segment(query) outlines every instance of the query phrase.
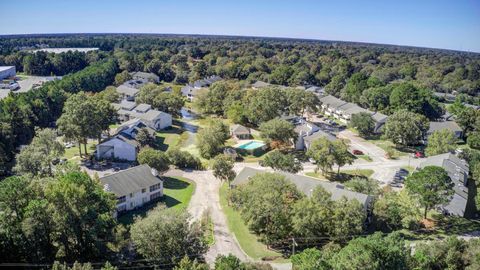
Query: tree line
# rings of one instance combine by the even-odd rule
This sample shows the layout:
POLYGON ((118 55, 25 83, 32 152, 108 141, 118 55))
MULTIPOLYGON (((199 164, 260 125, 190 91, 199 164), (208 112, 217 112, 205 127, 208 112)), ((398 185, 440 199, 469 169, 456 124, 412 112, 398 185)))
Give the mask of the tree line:
POLYGON ((56 121, 62 113, 64 104, 68 97, 71 95, 84 90, 93 92, 97 92, 112 84, 119 68, 115 60, 103 60, 88 67, 78 72, 64 76, 61 80, 46 83, 40 88, 25 93, 11 94, 0 101, 0 153, 2 153, 0 160, 0 173, 4 174, 9 172, 16 148, 21 145, 28 144, 35 134, 35 127, 43 128, 54 126, 56 121))

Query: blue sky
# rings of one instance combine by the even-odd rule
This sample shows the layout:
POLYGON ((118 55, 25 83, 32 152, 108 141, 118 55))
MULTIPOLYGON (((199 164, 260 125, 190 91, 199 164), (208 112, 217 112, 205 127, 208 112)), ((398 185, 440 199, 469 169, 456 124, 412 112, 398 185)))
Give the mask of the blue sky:
POLYGON ((176 0, 81 0, 5 0, 0 6, 0 34, 57 33, 163 33, 239 35, 304 38, 368 42, 441 48, 480 52, 480 0, 399 0, 395 1, 383 0, 336 0, 324 1, 302 0, 244 0, 240 1, 176 0))

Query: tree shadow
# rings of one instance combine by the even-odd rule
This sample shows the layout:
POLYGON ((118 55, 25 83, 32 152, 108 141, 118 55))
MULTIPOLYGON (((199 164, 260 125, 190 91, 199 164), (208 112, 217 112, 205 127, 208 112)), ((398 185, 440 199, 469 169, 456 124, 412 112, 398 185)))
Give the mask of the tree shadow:
POLYGON ((191 185, 190 183, 174 178, 170 177, 165 177, 164 175, 163 179, 165 180, 164 183, 164 188, 169 189, 184 189, 191 185))

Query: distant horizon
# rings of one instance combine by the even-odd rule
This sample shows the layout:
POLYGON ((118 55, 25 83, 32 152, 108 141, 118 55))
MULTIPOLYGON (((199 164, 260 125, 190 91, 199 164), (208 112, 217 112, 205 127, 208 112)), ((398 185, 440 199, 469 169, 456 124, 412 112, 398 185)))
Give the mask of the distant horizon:
POLYGON ((480 2, 475 0, 425 0, 421 1, 407 0, 399 2, 376 0, 366 1, 344 0, 331 1, 321 0, 304 0, 288 1, 268 0, 256 1, 252 0, 236 1, 206 0, 202 1, 188 0, 165 1, 145 0, 130 1, 126 0, 81 0, 64 1, 54 0, 25 0, 21 1, 6 1, 0 10, 0 24, 4 26, 0 31, 1 35, 41 34, 110 33, 142 33, 149 34, 166 33, 190 35, 209 35, 283 38, 313 40, 327 40, 440 49, 480 53, 480 2))
POLYGON ((123 32, 75 32, 57 33, 51 32, 53 33, 37 33, 15 34, 16 33, 8 34, 0 34, 0 37, 34 36, 63 35, 137 35, 180 36, 216 37, 244 38, 267 39, 290 40, 321 42, 331 42, 354 43, 369 45, 371 45, 401 47, 413 48, 431 50, 439 50, 455 52, 476 54, 480 54, 480 51, 473 51, 434 47, 428 47, 412 45, 401 44, 381 43, 364 41, 346 40, 337 40, 327 39, 309 38, 293 37, 271 36, 236 35, 232 34, 207 34, 185 33, 169 33, 129 32, 121 33, 123 32))

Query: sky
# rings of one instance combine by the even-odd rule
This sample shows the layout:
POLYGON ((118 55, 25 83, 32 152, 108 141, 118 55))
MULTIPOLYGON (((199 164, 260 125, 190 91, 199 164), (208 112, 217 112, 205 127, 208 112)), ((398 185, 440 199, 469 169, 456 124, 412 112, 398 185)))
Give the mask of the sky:
POLYGON ((328 1, 314 0, 226 0, 220 1, 198 0, 68 0, 1 0, 0 11, 0 34, 77 33, 152 33, 197 34, 281 37, 364 42, 415 46, 480 52, 480 0, 332 0, 328 1))

